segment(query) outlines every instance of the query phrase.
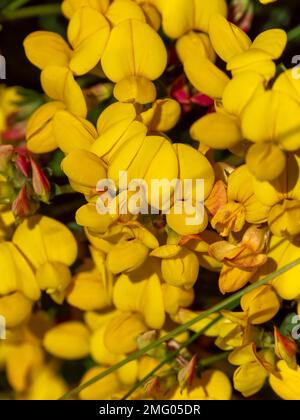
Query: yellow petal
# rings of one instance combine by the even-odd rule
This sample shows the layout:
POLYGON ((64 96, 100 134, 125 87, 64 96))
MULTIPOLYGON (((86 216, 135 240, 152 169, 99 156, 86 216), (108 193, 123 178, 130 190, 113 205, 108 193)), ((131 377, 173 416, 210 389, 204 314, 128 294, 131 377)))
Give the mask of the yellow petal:
POLYGON ((193 384, 190 388, 186 387, 182 392, 179 387, 166 395, 166 399, 177 400, 230 400, 232 392, 232 387, 230 382, 226 375, 221 371, 217 370, 207 370, 202 374, 201 378, 195 378, 193 384))
POLYGON ((209 96, 209 97, 217 99, 222 97, 224 90, 229 80, 228 76, 210 61, 206 58, 202 58, 196 56, 184 62, 184 69, 187 77, 194 87, 199 91, 209 96))
POLYGON ((43 69, 47 66, 52 65, 66 67, 68 67, 71 58, 72 52, 68 45, 65 41, 60 35, 53 32, 41 31, 36 31, 27 36, 24 42, 24 46, 26 55, 29 60, 36 66, 41 69, 43 69), (43 46, 41 49, 41 45, 43 46))
POLYGON ((263 286, 243 296, 241 300, 241 306, 244 312, 248 312, 249 320, 253 325, 262 324, 272 319, 278 312, 280 308, 280 302, 277 295, 274 290, 271 286, 267 285, 268 286, 263 286))
POLYGON ((161 258, 172 258, 177 256, 181 250, 182 249, 180 246, 176 245, 164 245, 152 251, 150 255, 154 257, 161 258))
POLYGON ((300 78, 295 78, 294 75, 294 69, 290 69, 290 70, 285 71, 279 75, 275 82, 273 86, 273 90, 284 93, 288 95, 295 100, 295 101, 300 102, 300 78))
MULTIPOLYGON (((290 242, 286 239, 273 236, 270 243, 270 250, 268 253, 269 260, 265 266, 261 268, 257 274, 256 278, 261 278, 266 276, 266 275, 282 268, 286 265, 296 260, 299 256, 299 246, 290 242)), ((298 265, 287 272, 281 275, 276 279, 272 281, 272 285, 280 297, 286 300, 292 300, 299 299, 300 295, 300 291, 299 282, 297 281, 299 269, 298 265)))
POLYGON ((88 329, 82 323, 75 321, 69 321, 58 325, 49 330, 45 335, 43 340, 43 344, 46 350, 51 354, 57 357, 67 360, 77 360, 86 357, 89 353, 89 341, 90 337, 88 329))
POLYGON ((129 76, 137 76, 144 77, 150 80, 156 80, 163 72, 167 63, 167 55, 165 47, 159 35, 148 25, 142 22, 128 20, 118 25, 112 30, 110 38, 101 61, 104 72, 109 79, 116 83, 129 76))
POLYGON ((196 29, 200 32, 208 32, 209 22, 211 17, 216 14, 226 16, 227 12, 227 6, 225 0, 214 0, 207 2, 204 0, 172 0, 174 1, 166 0, 168 1, 163 1, 158 5, 163 17, 163 28, 165 33, 172 38, 179 38, 190 30, 196 29))
MULTIPOLYGON (((104 400, 112 398, 116 392, 117 393, 121 387, 120 381, 118 377, 116 371, 101 380, 90 386, 85 389, 79 393, 79 398, 82 400, 104 400)), ((95 376, 100 374, 107 369, 104 367, 93 367, 86 372, 81 381, 81 383, 85 383, 91 379, 95 376)))
POLYGON ((68 39, 74 50, 70 63, 70 68, 74 74, 79 75, 85 74, 92 70, 100 61, 109 38, 110 30, 109 24, 102 14, 91 8, 87 7, 84 7, 80 9, 73 15, 68 27, 68 39))
POLYGON ((14 292, 16 293, 9 294, 5 296, 0 297, 0 313, 5 319, 7 328, 15 328, 26 322, 29 318, 32 310, 33 305, 33 301, 30 300, 26 297, 20 292, 14 292))
POLYGON ((109 6, 110 0, 63 0, 62 5, 62 11, 65 16, 70 19, 76 11, 80 9, 82 7, 90 7, 96 10, 101 13, 105 14, 107 11, 109 6))
POLYGON ((211 192, 214 184, 215 179, 215 175, 212 167, 209 161, 203 154, 196 150, 192 147, 188 145, 182 144, 174 144, 175 149, 178 157, 179 165, 179 178, 184 181, 185 180, 204 180, 204 197, 202 197, 202 200, 207 198, 211 192))
POLYGON ((276 393, 280 397, 285 400, 300 400, 300 367, 298 366, 296 370, 294 370, 288 367, 285 361, 280 361, 278 364, 280 375, 280 379, 272 374, 269 379, 271 387, 276 393))
POLYGON ((238 144, 242 140, 242 136, 238 119, 219 113, 212 113, 200 118, 197 122, 193 124, 190 131, 192 138, 200 142, 200 143, 216 149, 226 149, 231 148, 238 144))
POLYGON ((141 310, 140 300, 144 290, 146 282, 147 281, 144 277, 140 278, 134 274, 130 276, 125 274, 120 275, 115 284, 113 292, 113 298, 114 304, 116 308, 125 312, 136 312, 141 310))
POLYGON ((104 339, 105 325, 96 330, 91 337, 91 355, 94 360, 98 363, 104 365, 113 365, 117 363, 119 357, 114 354, 110 353, 107 349, 104 344, 104 339))
POLYGON ((83 150, 75 150, 67 156, 62 162, 62 169, 67 176, 74 187, 78 191, 84 194, 88 195, 88 194, 92 195, 92 193, 96 194, 96 188, 99 181, 106 178, 106 172, 104 164, 100 158, 93 153, 83 150), (79 164, 81 168, 81 171, 78 171, 79 164))
POLYGON ((156 89, 154 84, 150 81, 144 77, 130 76, 123 79, 117 83, 114 89, 114 95, 117 100, 121 102, 127 102, 132 103, 136 102, 142 104, 147 104, 153 102, 156 98, 156 89))
POLYGON ((23 292, 24 295, 28 298, 35 301, 40 298, 40 291, 31 267, 18 248, 12 242, 2 242, 0 245, 0 261, 2 269, 2 280, 0 286, 0 294, 5 295, 17 291, 23 292))
POLYGON ((181 108, 178 102, 174 100, 168 98, 166 99, 157 100, 151 108, 140 115, 144 124, 147 125, 150 131, 168 131, 176 125, 179 120, 181 113, 181 108))
POLYGON ((287 237, 289 238, 298 235, 300 232, 300 224, 299 220, 300 214, 300 201, 293 200, 284 200, 283 203, 278 204, 271 209, 268 219, 268 223, 272 233, 277 236, 287 237))
POLYGON ((247 363, 241 366, 235 371, 234 376, 234 385, 235 389, 241 392, 246 398, 256 394, 261 390, 268 376, 266 371, 262 367, 259 363, 255 362, 250 362, 252 363, 247 363))
POLYGON ((262 50, 252 48, 244 52, 236 55, 229 61, 227 66, 227 70, 232 72, 232 75, 235 76, 243 72, 254 72, 260 74, 267 81, 271 80, 275 75, 276 71, 276 67, 275 63, 271 60, 270 55, 262 50))
POLYGON ((209 26, 209 35, 214 49, 219 56, 223 61, 227 62, 236 55, 249 49, 251 45, 251 41, 247 34, 235 25, 231 23, 224 17, 220 15, 215 15, 210 19, 209 26))
POLYGON ((40 347, 29 343, 25 343, 14 347, 10 353, 7 362, 7 378, 11 386, 18 392, 23 392, 27 390, 29 385, 29 380, 41 367, 44 359, 44 355, 40 347))
POLYGON ((111 320, 107 325, 105 330, 104 339, 104 344, 108 350, 115 354, 126 354, 132 352, 137 349, 137 338, 147 330, 147 328, 142 320, 141 316, 137 314, 122 313, 111 320))
POLYGON ((255 97, 248 105, 245 110, 242 117, 242 128, 244 136, 248 139, 254 142, 258 142, 275 141, 281 144, 284 149, 290 151, 297 150, 300 146, 299 141, 298 130, 300 123, 299 111, 300 107, 298 103, 293 100, 288 96, 276 91, 269 91, 255 97), (265 120, 260 117, 264 112, 268 112, 269 118, 265 120))
POLYGON ((106 308, 110 306, 110 297, 100 273, 95 269, 93 270, 80 272, 75 276, 72 284, 68 291, 67 298, 67 302, 71 305, 83 311, 88 311, 101 310, 106 308))
POLYGON ((51 98, 63 102, 68 110, 79 117, 85 118, 87 112, 87 108, 84 96, 81 89, 75 80, 70 70, 64 67, 53 66, 48 66, 41 72, 41 83, 45 93, 51 98))
POLYGON ((260 49, 268 53, 272 59, 276 60, 280 58, 286 46, 287 42, 287 35, 285 31, 280 29, 271 29, 266 31, 265 31, 258 35, 253 42, 251 48, 260 49))
POLYGON ((110 163, 121 146, 129 140, 135 137, 145 137, 147 129, 143 124, 135 120, 137 116, 136 110, 133 104, 116 103, 107 107, 101 114, 98 120, 97 125, 98 132, 100 136, 91 147, 91 151, 103 159, 105 162, 110 163))
POLYGON ((122 384, 125 386, 131 387, 136 383, 138 375, 138 362, 139 361, 135 360, 133 361, 128 363, 119 369, 117 372, 118 377, 122 384))
POLYGON ((213 62, 215 61, 216 55, 210 41, 210 39, 207 34, 191 31, 177 40, 176 45, 176 50, 180 60, 183 64, 188 60, 196 56, 206 58, 213 62))
POLYGON ((249 150, 247 154, 246 159, 247 166, 252 174, 260 181, 270 181, 274 180, 280 176, 283 172, 286 166, 287 160, 285 155, 281 149, 277 146, 271 143, 262 143, 253 145, 249 150))
POLYGON ((256 73, 242 73, 236 76, 229 82, 224 91, 223 98, 223 106, 227 112, 236 116, 240 116, 242 112, 246 106, 257 92, 264 90, 263 77, 256 73))
POLYGON ((199 272, 199 263, 196 255, 191 251, 183 248, 181 252, 174 258, 163 259, 161 265, 162 274, 165 281, 172 286, 179 287, 183 287, 187 289, 191 289, 197 281, 199 272))
POLYGON ((48 293, 56 303, 61 304, 63 303, 65 296, 65 291, 71 282, 72 278, 71 273, 68 267, 64 264, 57 262, 47 262, 39 267, 36 274, 36 278, 40 288, 48 293))
POLYGON ((66 393, 68 389, 66 384, 62 377, 57 374, 51 366, 44 366, 35 374, 32 382, 29 389, 27 398, 30 400, 56 400, 66 393))
POLYGON ((114 247, 107 257, 107 267, 113 274, 117 274, 123 272, 128 272, 132 271, 136 269, 144 263, 147 257, 149 250, 143 243, 137 240, 121 242, 114 247))
POLYGON ((165 314, 163 297, 162 290, 159 278, 157 274, 153 274, 146 283, 142 295, 140 303, 140 310, 144 317, 145 322, 148 327, 152 329, 160 329, 163 327, 165 320, 165 314))
POLYGON ((104 234, 109 228, 119 217, 118 215, 104 214, 99 214, 95 204, 90 203, 83 206, 77 210, 76 215, 76 221, 79 225, 87 227, 91 231, 98 233, 104 234))
POLYGON ((13 237, 13 242, 23 253, 34 267, 37 268, 48 261, 53 261, 60 262, 69 266, 73 264, 77 257, 77 244, 75 238, 66 226, 54 219, 44 216, 35 215, 23 221, 18 227, 13 237))
POLYGON ((195 296, 194 290, 192 289, 188 290, 181 288, 176 287, 169 284, 162 284, 162 288, 165 310, 168 314, 172 315, 176 315, 180 308, 189 307, 193 303, 195 296))
POLYGON ((115 26, 124 21, 129 19, 133 20, 137 20, 145 23, 145 16, 142 9, 139 5, 134 2, 130 0, 123 0, 121 1, 117 1, 112 3, 108 9, 105 15, 112 25, 115 26))
POLYGON ((91 146, 97 137, 97 133, 93 125, 88 121, 82 118, 76 116, 66 111, 60 111, 55 114, 53 121, 53 127, 55 138, 57 142, 59 148, 66 154, 67 154, 76 149, 89 150, 91 146))
POLYGON ((44 105, 43 105, 34 112, 30 118, 27 125, 26 134, 27 148, 34 153, 40 154, 41 153, 46 153, 50 152, 54 150, 58 147, 53 128, 53 118, 57 112, 65 108, 65 105, 61 102, 50 102, 44 105))
POLYGON ((183 236, 196 235, 202 232, 207 228, 208 222, 208 217, 206 212, 204 209, 204 215, 202 211, 195 210, 194 214, 187 214, 184 210, 179 214, 175 211, 174 207, 170 210, 170 214, 167 214, 167 222, 170 227, 178 234, 183 236))

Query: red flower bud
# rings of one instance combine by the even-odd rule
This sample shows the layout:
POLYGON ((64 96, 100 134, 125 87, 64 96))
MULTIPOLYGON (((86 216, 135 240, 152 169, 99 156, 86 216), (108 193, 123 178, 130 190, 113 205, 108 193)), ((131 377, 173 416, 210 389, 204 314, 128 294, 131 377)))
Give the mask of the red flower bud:
POLYGON ((26 184, 25 186, 24 184, 18 195, 14 201, 12 205, 12 209, 13 213, 16 218, 23 218, 32 214, 33 212, 33 207, 30 202, 28 197, 26 184))
POLYGON ((25 154, 19 154, 16 159, 16 166, 19 171, 27 178, 29 178, 30 174, 30 167, 28 159, 25 154))

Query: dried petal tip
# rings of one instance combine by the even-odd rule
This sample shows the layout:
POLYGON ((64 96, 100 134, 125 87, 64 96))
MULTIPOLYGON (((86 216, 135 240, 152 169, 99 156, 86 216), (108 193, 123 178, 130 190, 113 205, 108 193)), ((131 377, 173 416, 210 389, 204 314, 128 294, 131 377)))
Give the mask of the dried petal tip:
POLYGON ((277 327, 274 327, 275 346, 275 350, 276 354, 280 359, 285 361, 290 369, 296 370, 297 368, 297 361, 296 357, 297 351, 297 346, 294 340, 285 336, 282 335, 277 327))
POLYGON ((12 209, 13 213, 16 218, 23 218, 28 216, 34 213, 34 211, 37 205, 36 205, 29 200, 27 192, 27 188, 25 184, 23 186, 13 203, 12 205, 12 209))
POLYGON ((31 163, 32 173, 32 183, 34 191, 37 194, 41 201, 47 203, 49 202, 50 194, 50 184, 47 178, 42 170, 33 159, 30 159, 31 163))

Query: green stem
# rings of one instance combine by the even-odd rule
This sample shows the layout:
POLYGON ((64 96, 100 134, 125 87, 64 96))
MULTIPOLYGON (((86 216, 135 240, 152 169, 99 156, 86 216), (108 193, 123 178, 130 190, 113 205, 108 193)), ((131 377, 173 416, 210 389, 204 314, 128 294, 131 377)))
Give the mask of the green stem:
POLYGON ((288 41, 300 40, 300 25, 298 25, 298 26, 294 28, 288 32, 288 41))
POLYGON ((150 351, 158 347, 165 342, 168 341, 181 334, 197 323, 213 314, 229 307, 246 294, 256 289, 261 286, 266 284, 300 264, 300 258, 285 266, 279 270, 273 273, 240 291, 225 299, 221 302, 209 309, 203 312, 198 316, 186 323, 178 327, 169 333, 163 336, 154 342, 143 348, 133 353, 115 365, 111 367, 70 391, 63 395, 59 400, 65 400, 77 394, 88 387, 94 384, 105 377, 129 363, 143 356, 150 351))
POLYGON ((220 353, 202 360, 201 362, 200 360, 199 366, 203 368, 206 367, 208 367, 220 361, 227 359, 230 352, 225 351, 225 352, 220 353))
POLYGON ((23 6, 31 1, 32 0, 15 0, 4 8, 4 12, 8 11, 12 11, 17 9, 23 6))
POLYGON ((23 8, 16 10, 4 10, 0 15, 0 20, 1 22, 18 20, 27 18, 44 16, 47 15, 53 15, 61 13, 61 8, 60 4, 47 4, 43 5, 40 5, 23 8))
MULTIPOLYGON (((173 361, 180 353, 184 348, 186 348, 196 340, 202 335, 217 322, 222 318, 219 316, 208 325, 200 331, 194 334, 190 339, 185 342, 174 352, 165 358, 151 371, 131 388, 122 399, 123 400, 127 399, 139 388, 144 384, 158 372, 164 365, 169 363, 173 361)), ((202 367, 205 360, 200 363, 202 367)))

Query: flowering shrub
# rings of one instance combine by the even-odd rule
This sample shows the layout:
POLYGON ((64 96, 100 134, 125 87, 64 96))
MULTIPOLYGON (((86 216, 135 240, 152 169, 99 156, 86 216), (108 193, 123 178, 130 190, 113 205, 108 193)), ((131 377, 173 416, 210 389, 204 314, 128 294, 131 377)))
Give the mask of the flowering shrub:
MULTIPOLYGON (((264 398, 300 399, 299 331, 300 299, 300 244, 300 76, 295 68, 287 68, 281 59, 288 42, 288 33, 281 28, 263 29, 255 36, 248 35, 256 10, 265 12, 265 8, 249 0, 65 0, 60 3, 67 37, 49 30, 32 31, 24 40, 25 57, 39 70, 43 94, 2 85, 0 92, 0 259, 0 314, 5 323, 6 339, 0 341, 0 368, 7 384, 4 397, 22 399, 56 399, 60 397, 85 399, 143 399, 226 400, 260 395, 264 398)), ((3 11, 3 18, 14 17, 8 5, 3 11)), ((21 17, 23 8, 14 12, 21 17)), ((60 13, 55 4, 52 13, 60 13)))

